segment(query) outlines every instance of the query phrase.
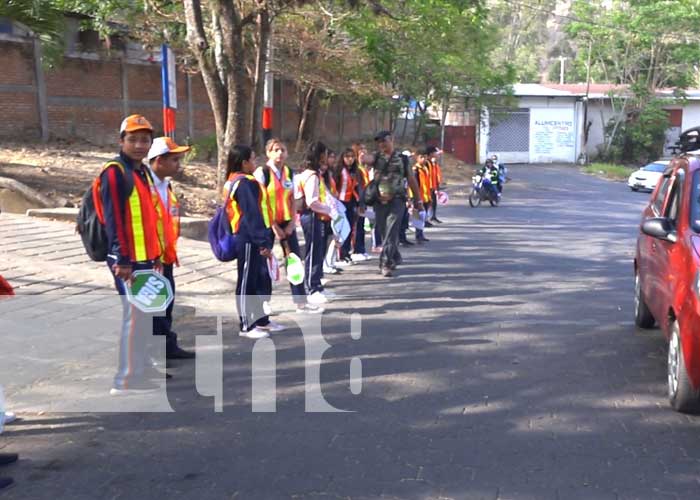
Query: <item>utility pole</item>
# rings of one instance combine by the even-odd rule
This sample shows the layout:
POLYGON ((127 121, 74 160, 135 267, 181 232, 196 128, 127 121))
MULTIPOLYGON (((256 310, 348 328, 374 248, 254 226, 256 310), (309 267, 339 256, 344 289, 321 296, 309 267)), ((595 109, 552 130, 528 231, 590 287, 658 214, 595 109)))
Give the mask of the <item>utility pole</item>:
POLYGON ((561 56, 559 57, 560 61, 560 84, 564 84, 565 66, 565 62, 567 59, 567 57, 561 56))

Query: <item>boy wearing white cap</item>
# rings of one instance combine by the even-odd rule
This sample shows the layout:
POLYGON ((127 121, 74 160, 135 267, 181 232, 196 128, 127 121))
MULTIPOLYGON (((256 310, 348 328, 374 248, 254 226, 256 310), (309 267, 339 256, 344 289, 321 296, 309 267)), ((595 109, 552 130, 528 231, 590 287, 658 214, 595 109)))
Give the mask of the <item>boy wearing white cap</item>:
MULTIPOLYGON (((158 217, 157 229, 162 249, 163 274, 170 283, 175 294, 175 284, 173 270, 174 265, 179 265, 177 254, 177 242, 180 231, 180 206, 171 186, 169 179, 177 174, 180 168, 180 161, 185 152, 190 150, 190 146, 179 146, 169 137, 159 137, 154 140, 147 157, 152 175, 154 185, 159 195, 159 202, 157 207, 158 217)), ((195 357, 195 353, 183 350, 178 346, 177 335, 172 329, 172 320, 173 300, 167 309, 165 316, 154 317, 154 335, 166 335, 166 359, 190 359, 195 357)))

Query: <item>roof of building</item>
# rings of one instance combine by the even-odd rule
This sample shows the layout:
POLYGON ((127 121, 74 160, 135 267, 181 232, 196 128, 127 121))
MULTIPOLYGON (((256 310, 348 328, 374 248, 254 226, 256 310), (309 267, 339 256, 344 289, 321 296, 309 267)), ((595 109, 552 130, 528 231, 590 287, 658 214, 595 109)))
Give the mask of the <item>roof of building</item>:
MULTIPOLYGON (((520 97, 530 96, 537 97, 582 97, 586 95, 587 85, 584 83, 566 84, 546 83, 541 84, 529 83, 520 83, 513 86, 515 96, 520 97)), ((629 89, 628 85, 611 84, 591 83, 588 87, 588 96, 592 99, 604 99, 608 98, 610 93, 621 95, 627 93, 629 89)), ((700 100, 700 89, 685 89, 686 98, 690 100, 700 100)), ((672 97, 675 89, 662 89, 657 91, 658 97, 672 97)))

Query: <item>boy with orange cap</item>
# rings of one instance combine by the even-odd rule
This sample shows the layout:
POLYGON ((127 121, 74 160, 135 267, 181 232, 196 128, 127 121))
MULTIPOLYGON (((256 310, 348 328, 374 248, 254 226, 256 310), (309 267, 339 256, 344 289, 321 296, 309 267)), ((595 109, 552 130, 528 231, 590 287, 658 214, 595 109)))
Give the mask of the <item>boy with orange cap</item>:
POLYGON ((133 391, 159 389, 150 379, 154 368, 148 362, 147 348, 153 325, 153 318, 130 304, 126 296, 126 290, 132 279, 134 270, 160 270, 162 266, 160 259, 162 250, 157 229, 158 219, 154 199, 155 189, 148 167, 143 163, 153 142, 153 128, 146 118, 140 115, 130 115, 122 121, 120 128, 120 151, 118 156, 104 165, 93 192, 96 212, 105 229, 108 247, 107 264, 113 276, 115 287, 120 296, 122 304, 122 319, 118 368, 111 394, 118 395, 133 391))

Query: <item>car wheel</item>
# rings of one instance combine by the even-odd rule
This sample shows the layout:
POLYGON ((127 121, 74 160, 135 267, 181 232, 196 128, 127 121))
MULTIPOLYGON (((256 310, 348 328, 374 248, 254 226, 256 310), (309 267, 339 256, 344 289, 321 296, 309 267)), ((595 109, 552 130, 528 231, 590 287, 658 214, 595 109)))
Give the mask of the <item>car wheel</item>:
POLYGON ((694 389, 688 377, 683 354, 680 328, 678 322, 674 321, 672 325, 669 340, 667 369, 668 375, 668 386, 669 400, 671 405, 674 410, 685 413, 698 413, 700 410, 700 390, 694 389))
POLYGON ((653 327, 655 323, 655 319, 649 310, 644 300, 641 284, 641 280, 638 271, 635 274, 635 290, 634 301, 635 323, 638 327, 647 329, 653 327))

